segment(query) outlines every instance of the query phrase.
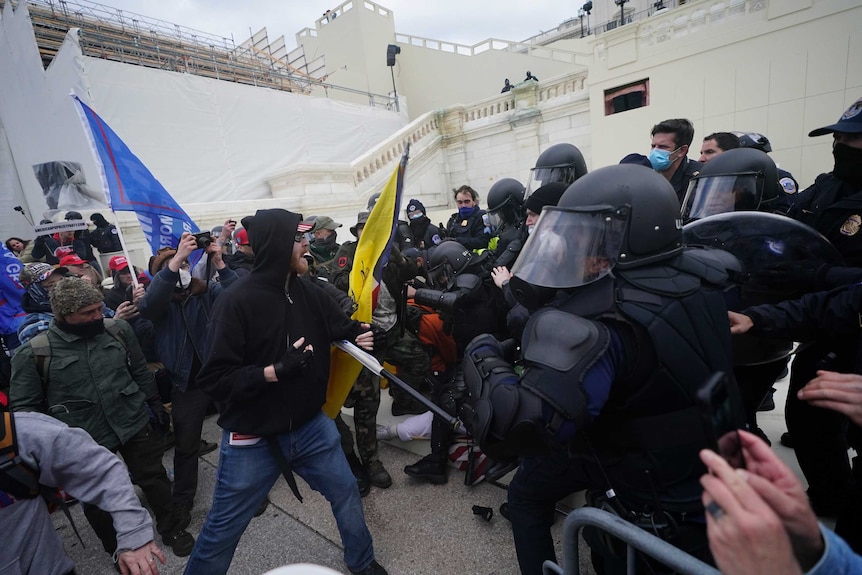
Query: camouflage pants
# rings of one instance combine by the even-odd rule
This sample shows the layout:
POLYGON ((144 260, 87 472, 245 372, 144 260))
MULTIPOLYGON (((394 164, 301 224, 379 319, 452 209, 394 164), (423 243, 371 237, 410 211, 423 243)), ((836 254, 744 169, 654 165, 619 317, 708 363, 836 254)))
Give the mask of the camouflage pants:
MULTIPOLYGON (((429 355, 422 345, 417 336, 406 329, 402 337, 397 326, 393 331, 397 331, 394 337, 390 338, 390 344, 386 353, 386 360, 397 368, 397 376, 415 390, 420 392, 425 391, 425 379, 430 370, 430 359, 429 355)), ((398 385, 392 384, 389 391, 395 401, 415 401, 398 385)))
MULTIPOLYGON (((380 403, 380 377, 363 367, 349 394, 349 403, 353 404, 356 442, 360 459, 365 464, 378 459, 377 452, 376 422, 380 403)), ((415 335, 407 331, 401 336, 400 329, 397 325, 388 331, 387 348, 373 355, 379 359, 384 358, 398 368, 398 376, 416 390, 420 390, 425 376, 430 368, 430 359, 415 335)), ((342 449, 348 454, 353 451, 353 438, 347 425, 336 420, 341 436, 342 449)), ((394 385, 390 387, 394 398, 399 398, 399 393, 411 401, 407 394, 394 385)))

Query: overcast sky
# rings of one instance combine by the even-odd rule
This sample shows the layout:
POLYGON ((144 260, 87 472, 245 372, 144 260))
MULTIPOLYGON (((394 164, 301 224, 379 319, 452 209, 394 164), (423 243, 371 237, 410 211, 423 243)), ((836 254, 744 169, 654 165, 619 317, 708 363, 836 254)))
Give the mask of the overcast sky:
MULTIPOLYGON (((556 2, 545 0, 381 0, 378 4, 394 12, 396 32, 470 45, 492 37, 507 40, 520 41, 546 30, 556 28, 560 22, 576 16, 578 7, 584 2, 556 2)), ((101 4, 229 38, 232 34, 237 44, 248 38, 250 28, 254 33, 266 26, 270 41, 284 34, 288 48, 295 47, 295 33, 305 27, 313 27, 315 21, 328 9, 335 8, 339 4, 321 0, 169 0, 101 0, 101 4)))

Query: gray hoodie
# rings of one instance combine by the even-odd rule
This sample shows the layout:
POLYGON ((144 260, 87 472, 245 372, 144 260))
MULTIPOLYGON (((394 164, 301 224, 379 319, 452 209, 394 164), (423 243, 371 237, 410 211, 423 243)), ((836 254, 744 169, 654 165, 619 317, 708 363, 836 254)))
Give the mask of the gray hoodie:
MULTIPOLYGON (((54 418, 40 413, 22 412, 13 414, 16 427, 19 453, 23 461, 31 467, 39 469, 39 482, 43 485, 62 488, 81 501, 92 504, 111 514, 117 534, 118 550, 136 549, 153 540, 153 528, 150 516, 137 499, 125 466, 117 456, 98 444, 83 430, 69 427, 54 418)), ((3 535, 3 542, 0 546, 0 573, 9 574, 29 573, 50 575, 69 573, 75 565, 64 551, 62 541, 55 531, 44 501, 40 498, 17 500, 0 489, 0 531, 3 535)))

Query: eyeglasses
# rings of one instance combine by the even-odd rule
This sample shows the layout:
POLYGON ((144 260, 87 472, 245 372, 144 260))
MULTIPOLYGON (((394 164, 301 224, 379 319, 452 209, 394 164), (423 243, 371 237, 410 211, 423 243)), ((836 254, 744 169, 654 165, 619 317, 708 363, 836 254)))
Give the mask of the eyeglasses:
POLYGON ((294 240, 297 244, 298 243, 302 241, 306 233, 298 232, 294 235, 294 240))

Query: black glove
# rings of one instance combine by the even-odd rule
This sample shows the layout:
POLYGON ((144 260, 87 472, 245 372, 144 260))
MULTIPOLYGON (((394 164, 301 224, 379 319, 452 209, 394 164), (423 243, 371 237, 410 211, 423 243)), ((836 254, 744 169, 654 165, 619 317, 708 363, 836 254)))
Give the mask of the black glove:
POLYGON ((388 338, 386 330, 379 326, 371 323, 371 330, 373 333, 373 353, 376 355, 381 353, 385 350, 388 338))
POLYGON ((305 369, 313 356, 313 351, 306 349, 298 349, 292 345, 290 345, 280 360, 273 365, 277 379, 282 382, 299 372, 305 369))
POLYGON ((154 427, 165 433, 169 432, 170 428, 171 420, 170 414, 166 410, 159 396, 154 396, 146 400, 147 407, 151 414, 151 420, 154 427))

